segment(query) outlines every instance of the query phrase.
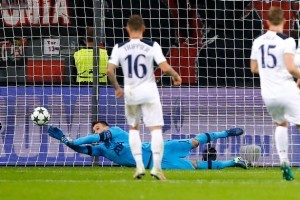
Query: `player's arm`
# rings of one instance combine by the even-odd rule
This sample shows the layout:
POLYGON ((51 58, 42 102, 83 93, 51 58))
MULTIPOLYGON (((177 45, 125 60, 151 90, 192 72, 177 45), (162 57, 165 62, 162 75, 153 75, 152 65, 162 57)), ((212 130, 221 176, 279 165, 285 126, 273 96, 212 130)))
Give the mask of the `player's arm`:
POLYGON ((180 85, 182 81, 180 76, 179 75, 167 62, 168 61, 165 61, 159 64, 160 69, 164 72, 162 73, 164 73, 172 77, 174 84, 175 85, 180 85))
POLYGON ((49 136, 58 140, 59 140, 67 145, 75 146, 79 146, 85 144, 91 144, 101 142, 105 142, 111 140, 113 136, 110 130, 103 131, 102 133, 98 134, 92 134, 82 137, 73 140, 65 136, 61 129, 57 127, 51 126, 50 127, 48 130, 49 136))
POLYGON ((166 59, 163 54, 162 51, 161 46, 157 43, 155 41, 154 46, 154 53, 155 51, 154 58, 155 62, 158 63, 159 68, 163 71, 162 72, 172 77, 175 86, 176 85, 180 85, 182 81, 181 78, 177 72, 167 63, 166 59))
POLYGON ((76 145, 66 144, 67 146, 76 152, 84 154, 90 155, 92 154, 88 152, 92 152, 92 146, 90 145, 76 145))
POLYGON ((96 143, 100 141, 100 137, 99 134, 91 134, 89 135, 75 139, 76 140, 71 140, 67 143, 74 145, 90 144, 96 143))
POLYGON ((74 145, 66 144, 67 146, 76 152, 83 154, 84 154, 92 156, 103 156, 102 149, 101 150, 101 145, 94 145, 96 146, 90 145, 74 145))
POLYGON ((298 68, 296 66, 294 60, 294 54, 289 53, 285 53, 284 56, 284 62, 287 69, 290 74, 294 77, 298 79, 300 79, 300 72, 298 68))
POLYGON ((253 45, 251 50, 250 63, 250 69, 253 74, 258 74, 259 72, 259 68, 257 60, 258 58, 257 59, 259 52, 258 54, 257 42, 258 41, 254 40, 253 45))
POLYGON ((73 146, 71 145, 73 145, 77 146, 87 144, 92 144, 102 142, 107 142, 112 139, 112 134, 110 130, 107 130, 99 134, 92 134, 82 137, 78 138, 74 140, 70 140, 66 142, 63 141, 65 144, 73 146))
POLYGON ((284 63, 288 72, 294 77, 298 79, 300 79, 300 72, 298 68, 296 67, 295 60, 296 44, 294 39, 292 38, 288 38, 285 43, 286 47, 285 45, 283 60, 284 58, 284 63))
POLYGON ((123 96, 123 91, 120 86, 116 78, 115 70, 117 67, 119 62, 119 58, 118 45, 114 45, 116 46, 113 48, 111 56, 107 66, 107 75, 109 79, 110 83, 111 83, 115 90, 115 94, 118 98, 123 96))
POLYGON ((257 74, 259 73, 259 69, 258 65, 257 60, 252 60, 251 58, 250 65, 251 71, 252 73, 257 74))
POLYGON ((117 66, 113 64, 109 63, 108 62, 107 69, 107 75, 110 81, 110 82, 116 91, 117 90, 121 88, 116 78, 115 71, 115 70, 117 66))

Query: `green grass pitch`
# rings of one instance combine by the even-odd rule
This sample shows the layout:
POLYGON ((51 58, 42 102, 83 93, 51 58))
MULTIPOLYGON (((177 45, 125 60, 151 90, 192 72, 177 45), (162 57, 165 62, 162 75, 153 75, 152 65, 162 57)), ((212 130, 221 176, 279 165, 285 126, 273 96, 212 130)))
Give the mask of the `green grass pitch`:
POLYGON ((151 178, 148 169, 146 176, 141 180, 132 180, 134 168, 114 167, 0 167, 0 200, 32 200, 36 199, 47 200, 73 200, 77 199, 84 200, 86 199, 91 200, 95 199, 106 200, 122 199, 127 200, 143 200, 148 199, 152 200, 177 199, 184 200, 191 199, 195 200, 199 199, 204 200, 214 199, 219 200, 229 199, 250 200, 257 200, 262 199, 266 200, 289 199, 291 200, 300 199, 300 171, 294 167, 294 171, 296 179, 292 182, 288 182, 281 179, 281 173, 279 168, 251 168, 248 170, 233 168, 221 170, 203 170, 187 171, 165 170, 165 174, 168 179, 167 181, 158 181, 151 178))

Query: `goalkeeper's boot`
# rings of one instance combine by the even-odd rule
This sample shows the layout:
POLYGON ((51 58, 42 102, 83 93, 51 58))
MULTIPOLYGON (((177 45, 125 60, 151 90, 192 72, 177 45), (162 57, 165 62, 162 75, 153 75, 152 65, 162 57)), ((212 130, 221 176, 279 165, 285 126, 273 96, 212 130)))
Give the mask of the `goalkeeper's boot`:
POLYGON ((230 136, 239 136, 243 134, 244 133, 243 129, 239 128, 233 128, 226 130, 226 131, 229 137, 230 136))
POLYGON ((234 158, 235 165, 236 167, 240 167, 244 169, 247 169, 248 167, 248 163, 245 159, 244 161, 241 157, 238 157, 234 158))
POLYGON ((152 177, 156 178, 158 180, 166 180, 166 178, 163 173, 162 170, 159 170, 153 167, 150 173, 152 177))
POLYGON ((145 174, 145 168, 143 167, 139 167, 138 169, 137 167, 133 177, 135 179, 142 179, 142 178, 145 174))
POLYGON ((281 170, 283 174, 283 179, 288 180, 286 181, 290 181, 294 180, 294 175, 292 171, 292 169, 289 164, 288 162, 283 162, 281 166, 281 170))

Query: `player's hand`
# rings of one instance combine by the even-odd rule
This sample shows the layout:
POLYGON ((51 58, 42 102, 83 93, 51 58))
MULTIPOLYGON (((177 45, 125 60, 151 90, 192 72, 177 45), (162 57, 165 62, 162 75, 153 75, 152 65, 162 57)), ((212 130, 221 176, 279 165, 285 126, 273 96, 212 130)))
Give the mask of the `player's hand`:
POLYGON ((181 85, 182 81, 181 77, 179 76, 174 76, 176 77, 172 77, 173 83, 173 84, 177 86, 180 85, 181 85))
POLYGON ((61 129, 57 127, 53 126, 50 126, 48 130, 49 135, 54 138, 58 140, 61 140, 64 136, 65 138, 65 136, 61 129))
POLYGON ((115 90, 115 94, 117 98, 120 98, 124 96, 124 93, 122 88, 117 89, 115 90))
POLYGON ((297 79, 297 85, 300 89, 300 79, 297 79))

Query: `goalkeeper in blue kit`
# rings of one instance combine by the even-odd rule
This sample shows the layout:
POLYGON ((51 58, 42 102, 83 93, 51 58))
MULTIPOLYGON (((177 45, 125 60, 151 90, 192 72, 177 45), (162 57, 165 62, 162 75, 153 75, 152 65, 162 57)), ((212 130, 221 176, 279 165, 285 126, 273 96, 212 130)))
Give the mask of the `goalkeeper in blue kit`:
MULTIPOLYGON (((93 156, 102 156, 120 165, 130 167, 135 167, 135 161, 130 150, 128 139, 128 133, 119 127, 118 126, 110 127, 107 122, 103 121, 93 122, 93 128, 94 134, 92 134, 73 140, 65 136, 61 129, 52 126, 47 130, 50 136, 62 142, 70 148, 79 153, 87 154, 93 156), (95 143, 99 143, 96 145, 91 145, 95 143)), ((162 169, 180 169, 184 170, 205 169, 222 169, 228 167, 239 167, 247 169, 247 162, 239 157, 232 160, 224 161, 218 161, 209 159, 206 161, 198 161, 200 160, 193 161, 184 158, 190 155, 190 151, 202 144, 208 143, 216 140, 219 138, 225 138, 231 136, 238 136, 243 134, 243 130, 239 128, 234 128, 220 132, 202 133, 198 134, 194 139, 170 140, 164 142, 164 148, 165 148, 162 161, 162 169)), ((151 143, 146 142, 142 143, 143 159, 144 166, 149 170, 153 166, 151 147, 151 143)))

